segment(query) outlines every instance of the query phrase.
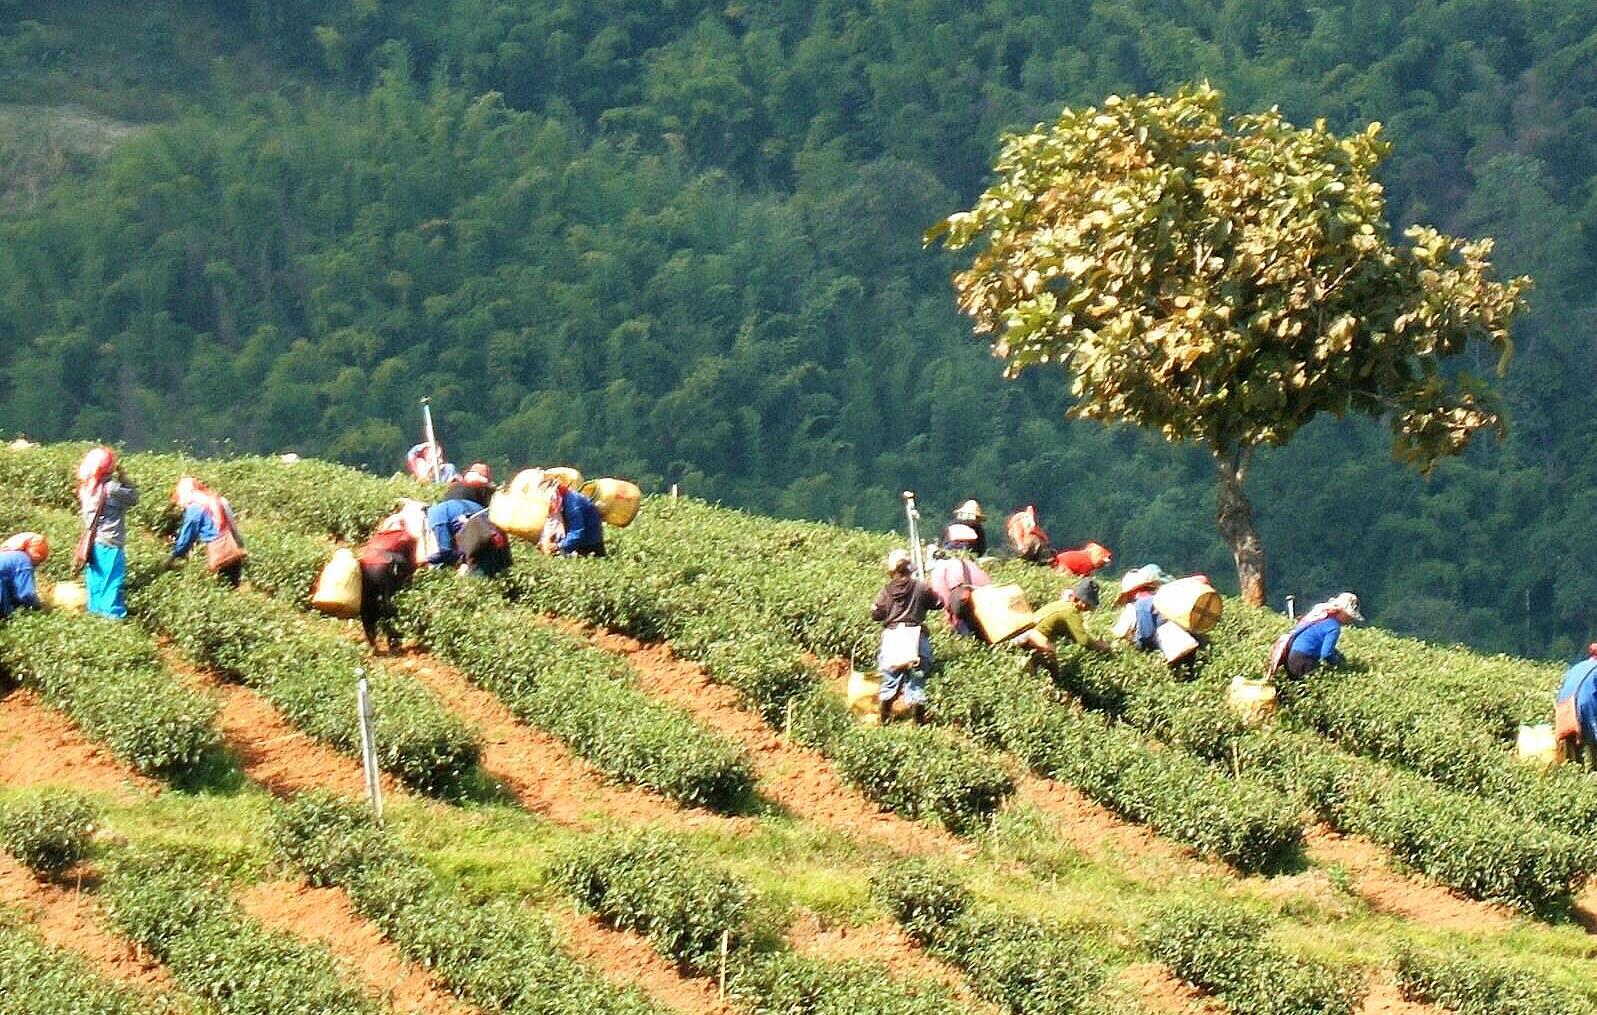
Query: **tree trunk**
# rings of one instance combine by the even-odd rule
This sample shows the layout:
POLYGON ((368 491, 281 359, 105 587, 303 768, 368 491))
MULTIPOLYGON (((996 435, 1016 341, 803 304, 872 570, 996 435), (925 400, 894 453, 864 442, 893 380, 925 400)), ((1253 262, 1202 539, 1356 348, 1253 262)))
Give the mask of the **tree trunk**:
POLYGON ((1215 450, 1214 455, 1219 479, 1217 503, 1217 523, 1223 537, 1232 551, 1237 569, 1241 595, 1244 601, 1253 605, 1264 605, 1266 600, 1266 559, 1262 543, 1252 520, 1251 505, 1244 491, 1247 465, 1251 452, 1250 448, 1234 452, 1215 450))

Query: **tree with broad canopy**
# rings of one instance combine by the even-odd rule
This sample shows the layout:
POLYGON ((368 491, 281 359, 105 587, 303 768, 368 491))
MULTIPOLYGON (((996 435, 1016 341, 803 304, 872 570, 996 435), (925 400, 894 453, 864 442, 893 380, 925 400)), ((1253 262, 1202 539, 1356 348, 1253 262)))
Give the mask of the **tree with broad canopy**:
POLYGON ((1492 240, 1465 241, 1414 225, 1394 244, 1375 170, 1390 150, 1377 125, 1341 138, 1320 121, 1299 129, 1275 111, 1226 117, 1220 93, 1204 84, 1167 96, 1109 97, 1097 108, 1064 111, 1055 124, 1008 137, 995 166, 997 178, 969 210, 950 215, 926 236, 953 249, 976 247, 971 266, 953 277, 959 305, 1006 364, 1006 376, 1047 363, 1064 368, 1073 388, 1072 416, 1155 429, 1169 442, 1198 442, 1210 449, 1219 476, 1217 523, 1235 558, 1243 597, 1264 602, 1266 559, 1244 488, 1250 458, 1259 446, 1283 444, 1320 413, 1360 413, 1390 421, 1396 456, 1426 471, 1442 456, 1460 453, 1477 431, 1506 432, 1501 402, 1487 382, 1444 363, 1477 342, 1488 345, 1501 375, 1513 353, 1510 326, 1531 280, 1496 281, 1490 261, 1492 240))

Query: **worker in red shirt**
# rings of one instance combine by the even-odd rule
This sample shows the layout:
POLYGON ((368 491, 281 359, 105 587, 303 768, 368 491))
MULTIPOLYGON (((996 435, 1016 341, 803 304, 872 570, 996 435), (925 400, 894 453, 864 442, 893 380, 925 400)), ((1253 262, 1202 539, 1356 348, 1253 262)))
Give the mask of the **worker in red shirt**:
POLYGON ((1096 571, 1112 563, 1113 555, 1108 549, 1095 542, 1089 542, 1080 548, 1062 551, 1054 556, 1051 563, 1054 569, 1067 572, 1082 578, 1090 577, 1096 571))

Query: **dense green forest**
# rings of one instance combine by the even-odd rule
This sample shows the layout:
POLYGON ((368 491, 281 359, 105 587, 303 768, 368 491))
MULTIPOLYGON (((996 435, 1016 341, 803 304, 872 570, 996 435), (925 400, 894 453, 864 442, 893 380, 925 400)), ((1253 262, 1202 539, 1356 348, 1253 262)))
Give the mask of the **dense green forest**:
POLYGON ((1597 485, 1589 379, 1597 374, 1585 285, 1597 248, 1597 11, 1579 0, 1225 0, 746 0, 167 0, 0 0, 0 432, 226 450, 298 450, 389 471, 415 437, 418 397, 430 394, 455 457, 511 464, 564 460, 764 511, 887 527, 899 519, 898 489, 916 488, 935 511, 976 495, 995 513, 1035 501, 1056 541, 1103 540, 1129 565, 1147 560, 1233 579, 1213 522, 1212 469, 1204 458, 1136 433, 1071 422, 1058 376, 1007 381, 953 308, 950 256, 921 247, 923 230, 979 193, 1002 133, 1116 92, 1163 90, 1206 77, 1240 110, 1271 106, 1343 129, 1382 120, 1397 147, 1384 176, 1394 220, 1498 237, 1498 265, 1538 279, 1506 385, 1513 431, 1422 479, 1396 465, 1379 426, 1325 420, 1257 465, 1250 482, 1279 597, 1356 589, 1386 627, 1536 655, 1562 655, 1590 636, 1597 593, 1597 530, 1586 519, 1597 485))

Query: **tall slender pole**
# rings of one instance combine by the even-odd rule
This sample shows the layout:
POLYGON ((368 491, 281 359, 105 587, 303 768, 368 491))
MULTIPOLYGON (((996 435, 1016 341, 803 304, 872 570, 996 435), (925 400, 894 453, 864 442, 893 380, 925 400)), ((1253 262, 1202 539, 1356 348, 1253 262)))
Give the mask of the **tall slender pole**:
POLYGON ((901 495, 905 503, 912 567, 917 578, 925 578, 925 566, 924 551, 920 541, 918 525, 919 514, 915 501, 914 491, 904 491, 901 495))
POLYGON ((379 824, 382 822, 383 806, 375 739, 374 716, 368 685, 363 669, 357 667, 357 701, 365 782, 368 798, 379 824))
POLYGON ((437 441, 430 408, 430 397, 423 397, 421 401, 424 429, 424 436, 429 448, 429 480, 436 483, 438 479, 442 455, 437 441))

